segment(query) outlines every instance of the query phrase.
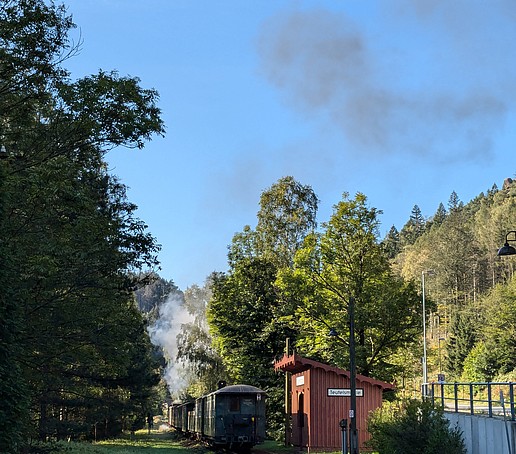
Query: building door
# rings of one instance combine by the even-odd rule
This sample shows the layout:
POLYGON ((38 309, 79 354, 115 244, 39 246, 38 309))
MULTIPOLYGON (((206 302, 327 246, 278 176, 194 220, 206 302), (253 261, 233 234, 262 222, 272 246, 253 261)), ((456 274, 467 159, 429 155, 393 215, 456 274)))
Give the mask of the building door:
POLYGON ((304 397, 304 393, 300 393, 298 396, 298 400, 297 423, 297 439, 298 441, 297 446, 308 446, 308 436, 307 419, 307 415, 305 412, 304 397))

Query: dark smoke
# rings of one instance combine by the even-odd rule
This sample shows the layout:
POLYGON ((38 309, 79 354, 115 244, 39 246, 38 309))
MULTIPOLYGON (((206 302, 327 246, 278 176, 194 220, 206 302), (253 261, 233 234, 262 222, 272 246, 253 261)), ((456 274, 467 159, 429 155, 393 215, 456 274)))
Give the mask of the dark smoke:
MULTIPOLYGON (((263 75, 284 94, 286 102, 309 118, 332 125, 339 130, 358 152, 378 153, 400 152, 435 158, 443 162, 455 162, 462 159, 487 159, 493 148, 495 135, 505 127, 516 100, 516 49, 513 45, 516 40, 516 3, 509 0, 484 2, 467 0, 441 1, 388 0, 383 2, 365 2, 376 19, 366 27, 358 24, 351 14, 320 9, 289 11, 272 18, 263 26, 258 45, 263 75)), ((341 2, 345 6, 355 2, 341 2)))

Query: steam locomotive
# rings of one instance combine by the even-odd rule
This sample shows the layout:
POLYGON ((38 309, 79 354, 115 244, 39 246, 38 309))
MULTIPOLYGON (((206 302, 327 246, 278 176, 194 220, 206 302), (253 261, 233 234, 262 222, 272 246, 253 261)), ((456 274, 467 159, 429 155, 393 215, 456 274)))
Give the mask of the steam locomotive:
POLYGON ((262 443, 265 439, 265 392, 253 386, 247 385, 229 385, 221 388, 216 391, 201 397, 192 402, 171 405, 168 409, 168 416, 169 424, 178 432, 203 441, 215 448, 225 448, 234 450, 247 451, 257 444, 262 443))

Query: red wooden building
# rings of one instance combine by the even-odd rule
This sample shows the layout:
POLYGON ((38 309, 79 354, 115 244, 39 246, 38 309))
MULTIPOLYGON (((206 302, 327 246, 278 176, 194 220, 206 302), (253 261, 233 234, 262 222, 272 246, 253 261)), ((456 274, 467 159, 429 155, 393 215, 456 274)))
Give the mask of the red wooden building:
MULTIPOLYGON (((350 387, 350 372, 321 363, 294 354, 289 356, 285 355, 282 359, 275 363, 275 371, 283 371, 291 374, 290 387, 290 411, 291 429, 290 440, 291 444, 308 450, 327 451, 339 451, 342 446, 342 433, 339 424, 342 419, 348 418, 350 407, 349 391, 350 387)), ((367 419, 369 412, 381 406, 383 391, 395 388, 390 384, 357 374, 356 379, 357 396, 356 417, 360 450, 364 450, 364 444, 369 438, 367 431, 367 419)))

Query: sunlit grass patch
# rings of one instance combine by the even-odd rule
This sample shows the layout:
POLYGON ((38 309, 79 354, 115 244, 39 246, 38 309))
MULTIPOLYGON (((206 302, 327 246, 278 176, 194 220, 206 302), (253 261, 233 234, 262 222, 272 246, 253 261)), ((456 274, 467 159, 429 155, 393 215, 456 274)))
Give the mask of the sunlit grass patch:
POLYGON ((146 430, 142 430, 133 435, 128 435, 122 438, 97 442, 93 445, 99 449, 101 453, 132 454, 143 453, 147 453, 152 449, 162 449, 164 453, 168 451, 177 454, 185 454, 190 451, 182 445, 172 433, 168 432, 160 432, 152 431, 149 435, 146 430))

